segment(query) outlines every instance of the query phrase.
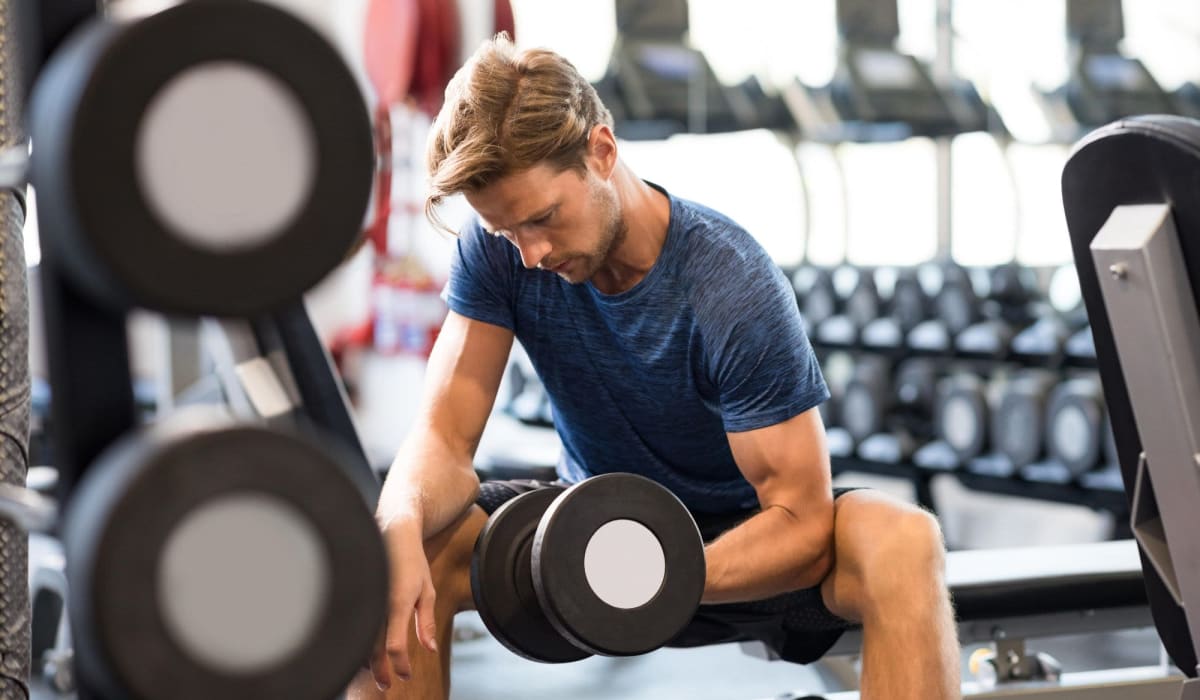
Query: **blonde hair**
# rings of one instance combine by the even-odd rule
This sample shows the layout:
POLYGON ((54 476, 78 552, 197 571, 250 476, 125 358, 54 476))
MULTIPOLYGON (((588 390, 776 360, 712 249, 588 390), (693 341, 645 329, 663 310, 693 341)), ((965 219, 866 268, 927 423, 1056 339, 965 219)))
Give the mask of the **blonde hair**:
POLYGON ((613 126, 612 116, 592 87, 565 58, 549 50, 537 49, 518 51, 507 34, 502 33, 482 45, 449 82, 444 105, 432 127, 427 146, 427 162, 430 178, 425 207, 426 217, 437 227, 455 233, 438 218, 436 208, 447 195, 474 192, 508 175, 546 163, 560 172, 569 169, 585 171, 584 159, 591 131, 597 125, 613 126))

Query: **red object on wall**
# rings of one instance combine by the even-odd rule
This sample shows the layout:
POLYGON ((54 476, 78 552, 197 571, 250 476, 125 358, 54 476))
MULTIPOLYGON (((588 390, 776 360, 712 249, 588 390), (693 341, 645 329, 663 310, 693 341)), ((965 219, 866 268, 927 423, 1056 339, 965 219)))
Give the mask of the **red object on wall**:
POLYGON ((515 21, 511 4, 508 0, 495 0, 494 5, 494 26, 495 32, 507 32, 510 37, 515 41, 515 21))
POLYGON ((412 95, 421 109, 431 116, 435 116, 443 103, 445 89, 458 67, 460 47, 460 27, 456 0, 417 0, 419 21, 413 82, 411 88, 412 95))

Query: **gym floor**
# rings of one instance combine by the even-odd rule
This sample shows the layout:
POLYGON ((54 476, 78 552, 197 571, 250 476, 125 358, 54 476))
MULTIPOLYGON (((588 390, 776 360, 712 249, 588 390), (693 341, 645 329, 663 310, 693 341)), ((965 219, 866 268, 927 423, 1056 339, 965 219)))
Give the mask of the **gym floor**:
MULTIPOLYGON (((766 661, 746 654, 738 644, 683 650, 664 649, 638 658, 592 658, 573 664, 557 666, 538 664, 517 657, 492 640, 475 614, 462 614, 456 621, 452 691, 453 700, 531 700, 569 697, 584 700, 607 698, 638 700, 687 697, 691 700, 750 700, 774 698, 787 693, 805 694, 839 689, 836 669, 817 665, 804 667, 766 661)), ((955 548, 991 547, 1097 541, 1107 538, 1112 526, 1111 518, 1085 509, 977 494, 962 488, 952 479, 936 482, 934 487, 948 541, 955 548)), ((1097 635, 1036 640, 1029 646, 1058 658, 1066 672, 1158 664, 1161 652, 1153 629, 1144 629, 1097 635)), ((906 496, 905 485, 885 479, 843 474, 838 482, 868 485, 906 496)), ((33 700, 49 700, 67 697, 52 692, 39 682, 34 684, 33 700)), ((966 660, 977 645, 963 649, 964 679, 967 675, 966 660)))

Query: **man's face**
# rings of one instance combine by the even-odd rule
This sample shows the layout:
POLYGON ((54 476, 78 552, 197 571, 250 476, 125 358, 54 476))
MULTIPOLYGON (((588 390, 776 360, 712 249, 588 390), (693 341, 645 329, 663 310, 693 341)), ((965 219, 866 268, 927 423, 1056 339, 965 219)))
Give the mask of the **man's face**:
POLYGON ((548 165, 542 164, 531 169, 510 175, 477 192, 466 195, 466 199, 480 216, 487 231, 502 236, 518 248, 525 268, 551 271, 572 284, 578 284, 592 278, 624 236, 625 228, 618 199, 612 188, 590 171, 582 176, 575 170, 558 171, 548 165))

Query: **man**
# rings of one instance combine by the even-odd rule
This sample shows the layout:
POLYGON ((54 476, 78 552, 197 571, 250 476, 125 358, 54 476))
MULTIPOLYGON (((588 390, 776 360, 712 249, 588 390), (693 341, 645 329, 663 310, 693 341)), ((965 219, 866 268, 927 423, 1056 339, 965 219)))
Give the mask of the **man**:
POLYGON ((568 483, 611 470, 641 473, 670 488, 695 515, 706 539, 706 583, 700 612, 673 644, 688 646, 760 637, 788 659, 805 664, 820 657, 851 622, 863 624, 862 697, 891 700, 957 697, 959 653, 943 572, 943 544, 935 519, 916 508, 863 489, 834 494, 818 406, 828 395, 785 278, 757 243, 730 219, 641 180, 620 160, 610 115, 589 85, 564 58, 547 51, 519 51, 502 35, 483 46, 455 77, 429 139, 430 191, 426 213, 438 224, 435 208, 445 196, 462 192, 480 218, 460 235, 446 295, 451 310, 430 360, 421 411, 386 480, 377 513, 392 561, 391 613, 376 655, 351 688, 351 697, 444 698, 448 693, 452 617, 472 605, 469 576, 473 544, 489 513, 529 485, 477 482, 472 457, 493 403, 514 336, 525 346, 551 398, 564 451, 558 472, 568 483))

